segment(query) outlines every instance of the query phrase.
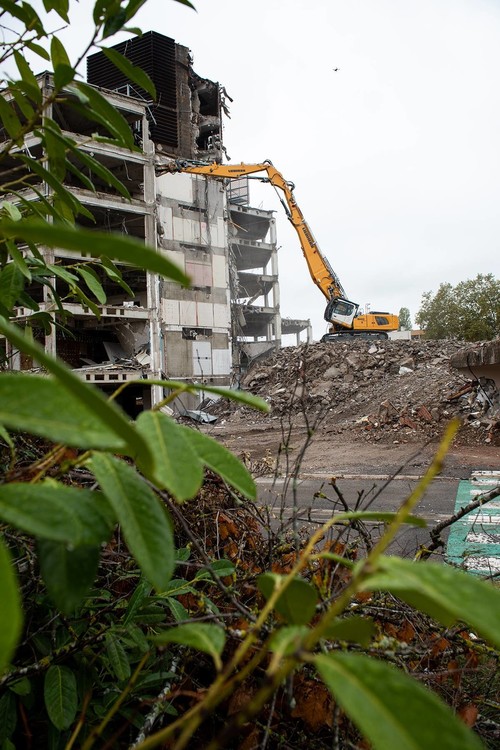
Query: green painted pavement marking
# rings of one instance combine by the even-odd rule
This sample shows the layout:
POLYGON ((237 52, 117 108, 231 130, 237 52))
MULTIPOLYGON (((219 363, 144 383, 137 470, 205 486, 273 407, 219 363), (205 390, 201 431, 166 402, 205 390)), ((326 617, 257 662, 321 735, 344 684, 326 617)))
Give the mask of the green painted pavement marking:
MULTIPOLYGON (((476 509, 452 525, 448 539, 446 556, 449 563, 466 568, 470 572, 482 575, 500 571, 500 503, 496 499, 476 509)), ((500 471, 497 472, 474 472, 469 480, 461 481, 458 487, 454 512, 457 512, 477 498, 479 494, 490 491, 500 484, 500 471)))

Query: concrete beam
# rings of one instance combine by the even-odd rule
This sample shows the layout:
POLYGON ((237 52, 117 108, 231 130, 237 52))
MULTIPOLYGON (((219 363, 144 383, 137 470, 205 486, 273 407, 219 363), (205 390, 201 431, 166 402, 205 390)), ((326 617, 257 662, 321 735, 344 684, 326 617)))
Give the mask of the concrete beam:
POLYGON ((497 388, 500 392, 500 338, 491 341, 469 346, 456 352, 450 359, 450 366, 460 371, 466 376, 470 378, 478 378, 483 377, 494 380, 497 388))

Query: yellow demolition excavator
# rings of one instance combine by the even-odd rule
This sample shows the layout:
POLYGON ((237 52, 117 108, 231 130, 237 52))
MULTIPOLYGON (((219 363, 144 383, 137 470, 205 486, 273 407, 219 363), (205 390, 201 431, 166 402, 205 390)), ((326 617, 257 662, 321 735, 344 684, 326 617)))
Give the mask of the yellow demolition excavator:
POLYGON ((256 164, 220 164, 216 162, 210 164, 192 161, 176 160, 160 168, 162 172, 181 172, 218 178, 235 179, 264 172, 266 176, 258 178, 281 190, 285 199, 281 199, 288 218, 297 232, 304 257, 311 277, 328 301, 324 315, 326 321, 330 323, 330 330, 320 340, 329 341, 348 337, 365 338, 388 338, 388 332, 397 330, 399 325, 398 316, 387 312, 378 312, 360 313, 358 304, 347 299, 340 280, 328 261, 323 255, 294 197, 294 184, 286 180, 270 161, 256 164))

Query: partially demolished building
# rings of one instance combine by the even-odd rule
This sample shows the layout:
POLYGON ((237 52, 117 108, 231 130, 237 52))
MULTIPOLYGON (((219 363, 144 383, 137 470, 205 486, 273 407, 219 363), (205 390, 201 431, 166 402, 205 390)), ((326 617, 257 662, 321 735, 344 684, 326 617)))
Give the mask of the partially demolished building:
MULTIPOLYGON (((50 334, 39 333, 47 351, 56 354, 79 373, 82 378, 110 391, 123 382, 140 379, 142 385, 126 388, 120 396, 123 407, 132 415, 165 397, 163 388, 148 384, 148 379, 168 378, 230 387, 252 360, 282 345, 275 218, 273 212, 250 207, 248 179, 232 185, 222 180, 182 174, 170 174, 161 168, 174 158, 221 162, 224 155, 222 119, 229 97, 221 85, 196 75, 188 48, 161 34, 150 32, 114 47, 149 74, 158 92, 156 101, 128 80, 101 51, 87 58, 87 82, 99 88, 113 107, 120 111, 132 128, 139 151, 130 152, 93 139, 97 125, 63 103, 54 103, 48 114, 87 151, 113 172, 127 187, 133 199, 128 202, 111 186, 97 180, 97 193, 70 176, 65 183, 94 217, 95 225, 83 216, 80 223, 99 230, 126 232, 168 256, 192 278, 188 289, 131 267, 121 267, 126 282, 135 294, 131 298, 103 272, 101 280, 107 296, 106 304, 100 305, 100 319, 83 300, 74 300, 66 306, 73 315, 63 328, 52 329, 50 334)), ((75 254, 41 248, 48 260, 63 268, 75 262, 75 254)), ((48 287, 32 290, 42 310, 54 308, 48 287)), ((27 370, 37 364, 10 350, 10 367, 27 370)), ((309 321, 287 321, 286 333, 310 332, 309 321)), ((39 144, 34 136, 24 144, 32 156, 43 158, 39 144)), ((186 396, 176 404, 180 411, 198 407, 194 398, 186 396)), ((40 76, 41 86, 49 95, 52 85, 51 74, 40 76)), ((33 311, 23 307, 17 309, 17 321, 24 322, 33 311)), ((59 294, 64 297, 64 278, 54 278, 59 294)), ((44 185, 44 194, 50 194, 50 186, 44 185)))

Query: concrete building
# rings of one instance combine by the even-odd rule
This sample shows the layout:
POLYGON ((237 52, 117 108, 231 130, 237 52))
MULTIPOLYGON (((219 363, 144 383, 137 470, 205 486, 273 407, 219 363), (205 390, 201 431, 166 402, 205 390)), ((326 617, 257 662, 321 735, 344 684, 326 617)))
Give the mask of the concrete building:
MULTIPOLYGON (((256 357, 280 347, 282 326, 280 314, 276 226, 273 212, 251 207, 247 179, 234 184, 227 180, 164 172, 171 159, 223 161, 223 116, 230 99, 221 84, 203 78, 194 72, 189 50, 161 34, 150 32, 114 47, 149 74, 157 89, 157 102, 131 82, 100 52, 87 58, 87 82, 99 88, 110 104, 124 116, 133 131, 139 151, 130 152, 92 138, 100 128, 86 118, 85 109, 54 102, 48 114, 87 151, 123 181, 133 198, 128 202, 116 189, 97 179, 97 194, 71 175, 65 183, 95 219, 79 218, 80 223, 100 230, 124 232, 167 255, 190 276, 192 283, 189 289, 135 268, 120 266, 125 281, 134 293, 132 299, 104 268, 97 271, 107 296, 106 304, 98 304, 100 318, 94 317, 95 308, 82 297, 66 305, 72 315, 64 325, 40 336, 47 350, 65 360, 84 379, 110 391, 126 381, 141 379, 141 384, 125 388, 119 399, 131 415, 165 397, 164 388, 148 384, 148 379, 166 378, 229 387, 237 385, 240 372, 256 357)), ((53 279, 61 298, 67 289, 63 270, 86 257, 42 247, 46 259, 63 271, 53 279)), ((49 287, 32 290, 42 310, 55 310, 49 287)), ((175 403, 178 411, 198 409, 199 399, 185 395, 175 403)), ((37 364, 9 351, 11 367, 26 370, 37 364)), ((287 321, 286 333, 310 332, 310 321, 287 321)), ((34 137, 25 141, 31 155, 42 158, 40 143, 34 137)), ((53 86, 50 73, 38 77, 47 96, 53 86)), ((27 308, 17 309, 18 323, 33 313, 27 308)), ((46 184, 38 187, 49 197, 52 189, 46 184)))

